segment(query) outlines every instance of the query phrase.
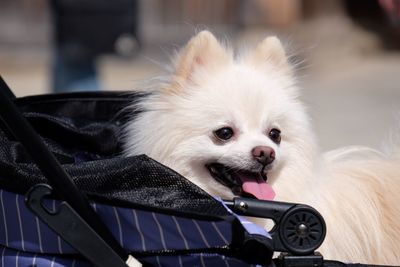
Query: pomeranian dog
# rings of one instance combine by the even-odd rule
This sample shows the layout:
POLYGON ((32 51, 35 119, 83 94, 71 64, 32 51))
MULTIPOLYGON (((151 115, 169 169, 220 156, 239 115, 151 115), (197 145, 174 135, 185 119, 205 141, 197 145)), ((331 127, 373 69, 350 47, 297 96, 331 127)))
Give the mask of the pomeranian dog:
POLYGON ((209 31, 202 31, 192 38, 176 57, 173 74, 169 78, 146 91, 147 95, 132 106, 142 111, 127 124, 125 131, 125 156, 146 154, 176 171, 212 195, 229 198, 239 195, 253 196, 259 199, 274 200, 309 204, 320 211, 327 223, 327 237, 319 250, 326 258, 350 262, 400 265, 400 159, 395 155, 388 156, 372 149, 357 147, 347 148, 320 154, 305 108, 298 98, 299 94, 293 69, 279 40, 275 37, 268 37, 258 44, 255 49, 234 57, 232 50, 224 46, 209 31), (229 176, 221 174, 228 171, 229 176))

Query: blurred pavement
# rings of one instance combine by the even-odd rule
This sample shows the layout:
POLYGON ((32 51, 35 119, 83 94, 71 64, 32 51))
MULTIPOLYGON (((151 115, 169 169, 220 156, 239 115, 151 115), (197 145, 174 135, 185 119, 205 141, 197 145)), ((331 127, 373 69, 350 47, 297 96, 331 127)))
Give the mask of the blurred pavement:
MULTIPOLYGON (((320 143, 325 150, 347 145, 366 145, 378 148, 400 121, 400 52, 382 50, 378 40, 371 34, 365 32, 346 21, 334 30, 331 26, 340 22, 330 19, 323 21, 318 21, 311 26, 303 27, 279 34, 301 61, 299 75, 300 84, 303 88, 303 99, 308 105, 320 143)), ((0 49, 0 73, 18 96, 48 93, 50 84, 49 76, 51 48, 44 45, 38 45, 31 47, 15 48, 9 45, 2 45, 0 49)), ((177 46, 173 44, 159 44, 147 48, 133 59, 122 59, 115 57, 104 57, 99 61, 100 77, 105 90, 131 90, 140 80, 164 74, 170 57, 177 46)), ((238 42, 253 43, 266 34, 263 30, 244 33, 234 40, 238 42)))

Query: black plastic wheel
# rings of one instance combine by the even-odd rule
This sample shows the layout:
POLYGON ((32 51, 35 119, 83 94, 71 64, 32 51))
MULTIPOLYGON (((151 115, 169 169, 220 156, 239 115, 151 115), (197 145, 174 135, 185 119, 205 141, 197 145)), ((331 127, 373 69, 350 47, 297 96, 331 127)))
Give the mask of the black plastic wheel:
POLYGON ((322 243, 326 234, 326 226, 323 217, 314 209, 308 206, 302 205, 298 205, 287 212, 283 217, 280 224, 279 233, 282 243, 290 253, 297 255, 306 255, 315 251, 322 243))

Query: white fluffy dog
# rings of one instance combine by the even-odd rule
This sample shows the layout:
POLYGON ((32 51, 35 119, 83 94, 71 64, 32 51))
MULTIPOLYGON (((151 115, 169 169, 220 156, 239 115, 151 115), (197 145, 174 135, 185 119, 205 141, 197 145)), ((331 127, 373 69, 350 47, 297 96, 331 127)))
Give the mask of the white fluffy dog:
POLYGON ((381 153, 367 148, 348 148, 321 154, 316 145, 316 140, 303 104, 298 100, 299 91, 295 83, 293 72, 280 41, 274 37, 265 38, 253 51, 234 57, 232 51, 220 44, 210 32, 204 31, 193 37, 177 56, 173 75, 168 80, 155 86, 139 103, 135 103, 135 108, 143 111, 127 124, 125 139, 125 155, 146 154, 175 170, 212 195, 230 198, 236 195, 251 195, 258 198, 309 204, 321 212, 327 222, 328 234, 320 250, 325 258, 345 261, 395 265, 400 263, 400 159, 395 156, 387 157, 381 153), (232 181, 220 176, 221 169, 231 174, 232 181))

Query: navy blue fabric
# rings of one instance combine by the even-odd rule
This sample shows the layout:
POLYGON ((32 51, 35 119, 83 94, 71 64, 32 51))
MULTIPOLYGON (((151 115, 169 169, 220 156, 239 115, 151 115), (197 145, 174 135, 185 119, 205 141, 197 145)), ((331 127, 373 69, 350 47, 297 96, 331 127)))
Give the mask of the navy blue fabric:
POLYGON ((195 266, 204 267, 208 266, 211 267, 242 267, 246 266, 250 267, 259 265, 252 265, 246 264, 242 261, 235 258, 222 256, 218 254, 206 254, 196 254, 173 256, 160 256, 144 258, 141 258, 141 262, 149 264, 152 266, 161 267, 191 267, 195 266))
MULTIPOLYGON (((93 204, 97 212, 123 247, 130 251, 141 252, 147 251, 172 250, 198 249, 223 247, 232 243, 232 231, 231 222, 223 220, 217 221, 185 218, 147 211, 97 204, 93 204)), ((28 210, 24 203, 24 196, 0 190, 0 199, 1 203, 0 212, 2 223, 0 230, 0 244, 4 246, 18 250, 39 253, 73 254, 77 252, 72 248, 28 210)), ((51 208, 58 206, 59 201, 49 199, 45 205, 51 208)))
POLYGON ((64 257, 53 255, 37 253, 24 252, 0 246, 1 256, 0 267, 92 267, 93 265, 84 260, 76 258, 64 257))
MULTIPOLYGON (((232 243, 233 235, 231 222, 223 220, 204 220, 180 217, 148 211, 110 206, 102 204, 94 203, 92 205, 120 243, 129 251, 138 253, 142 252, 174 250, 180 251, 198 249, 227 247, 232 243)), ((16 194, 0 189, 0 230, 1 266, 34 266, 35 262, 39 266, 90 266, 84 260, 80 261, 76 251, 65 242, 27 209, 24 202, 24 196, 16 194)), ((199 253, 187 255, 161 256, 142 257, 143 261, 153 266, 193 266, 200 263, 200 266, 250 266, 239 259, 231 258, 218 254, 199 253)), ((51 210, 56 210, 59 200, 45 200, 44 205, 51 210)), ((252 228, 258 228, 253 224, 252 228)))
MULTIPOLYGON (((196 266, 207 267, 246 267, 259 266, 244 263, 244 262, 235 258, 222 256, 218 254, 206 254, 201 254, 178 255, 170 256, 155 256, 138 258, 145 266, 166 267, 191 267, 196 266)), ((1 260, 0 265, 2 267, 30 267, 34 266, 43 267, 91 267, 92 265, 81 259, 64 257, 57 255, 40 254, 36 253, 23 252, 7 248, 0 246, 1 260)))

